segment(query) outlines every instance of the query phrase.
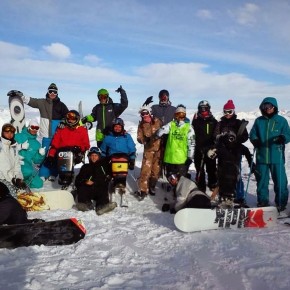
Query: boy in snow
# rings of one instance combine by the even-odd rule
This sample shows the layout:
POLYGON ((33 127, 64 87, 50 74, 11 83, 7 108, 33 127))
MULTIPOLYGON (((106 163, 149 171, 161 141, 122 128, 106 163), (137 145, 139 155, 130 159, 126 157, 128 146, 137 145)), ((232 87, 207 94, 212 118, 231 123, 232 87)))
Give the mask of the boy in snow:
POLYGON ((192 161, 194 149, 194 131, 192 127, 188 118, 186 118, 186 107, 181 104, 177 106, 174 117, 174 120, 165 125, 156 132, 156 137, 159 138, 164 134, 168 134, 168 138, 166 144, 163 161, 165 165, 167 177, 172 174, 178 174, 182 176, 186 176, 188 171, 188 166, 192 161))
POLYGON ((42 148, 40 143, 37 139, 37 133, 39 129, 39 124, 37 120, 30 120, 28 127, 24 127, 21 133, 17 133, 15 136, 15 140, 20 146, 19 156, 22 156, 22 162, 21 169, 24 179, 25 183, 31 188, 39 188, 43 187, 43 180, 39 177, 38 172, 35 166, 41 164, 44 159, 45 152, 45 148, 42 148))
MULTIPOLYGON (((60 122, 65 116, 69 110, 65 104, 61 102, 58 93, 58 89, 55 83, 51 83, 48 88, 45 98, 33 98, 26 96, 22 97, 23 102, 29 106, 38 109, 40 113, 40 121, 39 136, 42 140, 42 145, 40 147, 48 149, 55 132, 60 122)), ((57 175, 57 171, 56 167, 52 167, 48 168, 43 163, 39 171, 39 176, 49 180, 54 181, 57 175)))
MULTIPOLYGON (((105 137, 100 148, 102 153, 101 152, 102 157, 107 157, 111 159, 115 156, 125 156, 128 160, 128 166, 130 170, 134 170, 136 154, 136 149, 135 144, 130 134, 125 131, 124 126, 124 121, 120 118, 115 118, 112 122, 111 132, 107 135, 105 137)), ((126 175, 120 175, 116 174, 113 179, 113 187, 121 187, 126 188, 126 175)))
POLYGON ((148 194, 155 195, 155 187, 159 177, 160 173, 160 156, 161 158, 160 149, 160 139, 155 139, 154 136, 156 132, 161 126, 161 120, 152 115, 152 111, 149 106, 143 105, 139 111, 141 117, 141 121, 139 123, 137 131, 137 140, 139 143, 144 145, 144 149, 141 169, 140 176, 138 182, 138 186, 140 190, 138 193, 139 199, 144 199, 148 194))
POLYGON ((290 132, 289 125, 286 119, 278 114, 278 104, 276 99, 272 97, 266 97, 261 103, 259 107, 262 115, 256 119, 250 133, 250 140, 254 146, 256 151, 256 168, 257 190, 257 207, 269 206, 269 173, 270 171, 274 183, 275 203, 279 211, 284 211, 286 208, 288 200, 288 183, 285 168, 285 146, 290 140, 290 132))
MULTIPOLYGON (((248 133, 246 127, 247 121, 237 119, 237 115, 235 113, 235 106, 232 100, 228 100, 228 101, 223 108, 224 115, 217 124, 214 132, 215 142, 214 148, 210 149, 207 154, 209 158, 218 158, 218 176, 219 196, 221 201, 232 203, 236 197, 237 184, 239 179, 240 171, 240 164, 243 150, 242 143, 246 142, 248 138, 248 133)), ((244 200, 240 200, 241 204, 245 202, 244 200)))
POLYGON ((121 98, 119 103, 113 103, 112 99, 109 96, 108 90, 104 89, 100 89, 98 92, 99 105, 98 103, 92 110, 91 114, 86 116, 81 120, 83 124, 87 122, 97 122, 96 133, 96 139, 98 147, 100 147, 105 136, 109 134, 112 125, 112 121, 123 113, 128 106, 128 101, 126 92, 121 86, 115 91, 120 93, 121 98))
POLYGON ((206 191, 206 185, 205 166, 208 177, 208 186, 212 191, 217 185, 217 179, 216 158, 212 159, 207 156, 207 152, 214 144, 214 139, 213 135, 217 122, 217 121, 214 117, 210 111, 211 107, 208 101, 204 100, 199 102, 198 107, 198 112, 194 116, 192 121, 192 125, 194 129, 195 135, 194 163, 196 170, 196 176, 195 180, 198 185, 199 189, 204 192, 206 191))
POLYGON ((97 214, 99 215, 112 210, 118 205, 114 202, 109 202, 108 188, 111 177, 111 170, 108 158, 101 158, 101 150, 97 147, 91 147, 88 154, 89 163, 82 166, 79 173, 76 177, 75 181, 75 185, 77 189, 77 209, 81 211, 87 211, 93 209, 93 205, 92 200, 96 200, 96 207, 95 209, 97 214))

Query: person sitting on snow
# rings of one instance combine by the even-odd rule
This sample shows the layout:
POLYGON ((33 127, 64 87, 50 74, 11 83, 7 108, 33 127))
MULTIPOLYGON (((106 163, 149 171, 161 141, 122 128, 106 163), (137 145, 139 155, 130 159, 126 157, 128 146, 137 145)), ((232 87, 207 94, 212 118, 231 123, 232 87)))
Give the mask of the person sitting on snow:
POLYGON ((31 120, 27 128, 23 128, 21 133, 15 134, 15 141, 20 145, 19 148, 20 149, 19 154, 22 158, 22 162, 21 169, 24 179, 25 183, 31 188, 39 188, 43 187, 43 181, 38 174, 38 169, 34 166, 41 164, 44 159, 45 152, 45 148, 42 148, 40 143, 37 139, 37 135, 39 128, 39 124, 37 120, 31 120))
POLYGON ((92 200, 95 200, 96 204, 95 210, 98 215, 105 213, 114 209, 118 205, 114 202, 109 202, 109 197, 108 190, 109 184, 111 177, 111 170, 108 158, 101 158, 101 150, 97 147, 91 147, 88 154, 89 163, 82 166, 79 173, 76 177, 75 181, 75 185, 77 189, 77 202, 76 206, 78 210, 83 211, 93 210, 93 205, 92 200))

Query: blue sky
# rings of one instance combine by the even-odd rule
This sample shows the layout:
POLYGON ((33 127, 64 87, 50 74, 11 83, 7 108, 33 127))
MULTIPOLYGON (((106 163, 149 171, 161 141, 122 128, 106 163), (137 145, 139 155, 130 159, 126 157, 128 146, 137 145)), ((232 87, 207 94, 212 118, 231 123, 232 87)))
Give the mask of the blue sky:
POLYGON ((97 91, 101 88, 108 89, 113 100, 119 102, 119 94, 114 92, 121 83, 126 90, 129 100, 129 107, 137 109, 149 95, 154 95, 154 101, 158 102, 158 91, 168 88, 173 105, 181 103, 194 110, 200 100, 205 99, 211 103, 213 111, 220 111, 228 99, 233 99, 237 111, 256 110, 263 98, 267 96, 273 96, 277 98, 280 108, 289 110, 290 76, 290 0, 261 0, 257 1, 213 0, 188 1, 156 0, 115 0, 1 0, 0 20, 0 106, 6 106, 6 93, 12 89, 21 90, 27 95, 39 98, 45 96, 49 84, 54 81, 59 88, 59 97, 71 108, 76 108, 79 100, 83 101, 84 110, 89 111, 97 102, 97 91))

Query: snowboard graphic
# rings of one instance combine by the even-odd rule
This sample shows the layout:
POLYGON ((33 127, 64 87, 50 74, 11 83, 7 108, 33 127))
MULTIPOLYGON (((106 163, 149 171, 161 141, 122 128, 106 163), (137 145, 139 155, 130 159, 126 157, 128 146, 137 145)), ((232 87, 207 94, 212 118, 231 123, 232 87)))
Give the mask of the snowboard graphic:
POLYGON ((21 224, 5 226, 0 226, 0 248, 8 248, 10 249, 27 246, 40 245, 52 246, 59 245, 67 245, 75 243, 84 238, 86 233, 86 230, 82 222, 73 217, 69 219, 60 220, 45 222, 35 223, 21 224))
POLYGON ((16 132, 20 133, 25 125, 25 115, 24 104, 21 97, 24 95, 19 91, 15 90, 12 90, 8 92, 7 96, 9 96, 8 103, 9 101, 9 106, 11 118, 11 122, 10 123, 16 128, 16 132))
POLYGON ((42 192, 18 193, 17 196, 18 201, 26 211, 33 211, 52 210, 61 209, 68 210, 72 208, 75 203, 73 195, 69 191, 63 190, 54 190, 52 191, 42 192))
POLYGON ((219 208, 211 209, 186 208, 179 211, 175 214, 174 221, 176 227, 180 230, 184 232, 191 232, 209 230, 227 228, 235 229, 248 227, 255 228, 263 228, 275 226, 277 222, 278 212, 276 207, 262 207, 260 208, 243 208, 223 209, 219 208))

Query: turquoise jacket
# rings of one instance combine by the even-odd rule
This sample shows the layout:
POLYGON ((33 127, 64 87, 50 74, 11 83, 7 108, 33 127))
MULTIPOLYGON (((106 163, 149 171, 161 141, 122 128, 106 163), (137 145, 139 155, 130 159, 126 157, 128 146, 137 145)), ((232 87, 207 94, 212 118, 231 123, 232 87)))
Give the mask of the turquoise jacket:
POLYGON ((275 114, 270 118, 265 115, 260 116, 256 119, 250 132, 250 140, 254 145, 255 141, 253 140, 258 140, 259 144, 256 150, 256 159, 257 163, 261 164, 279 164, 282 158, 284 164, 285 160, 284 152, 285 150, 285 145, 276 144, 275 139, 280 135, 285 135, 285 144, 290 141, 290 131, 288 121, 283 117, 278 114, 278 107, 277 100, 272 97, 266 97, 262 102, 260 106, 260 111, 262 104, 267 103, 271 103, 275 108, 275 114))

